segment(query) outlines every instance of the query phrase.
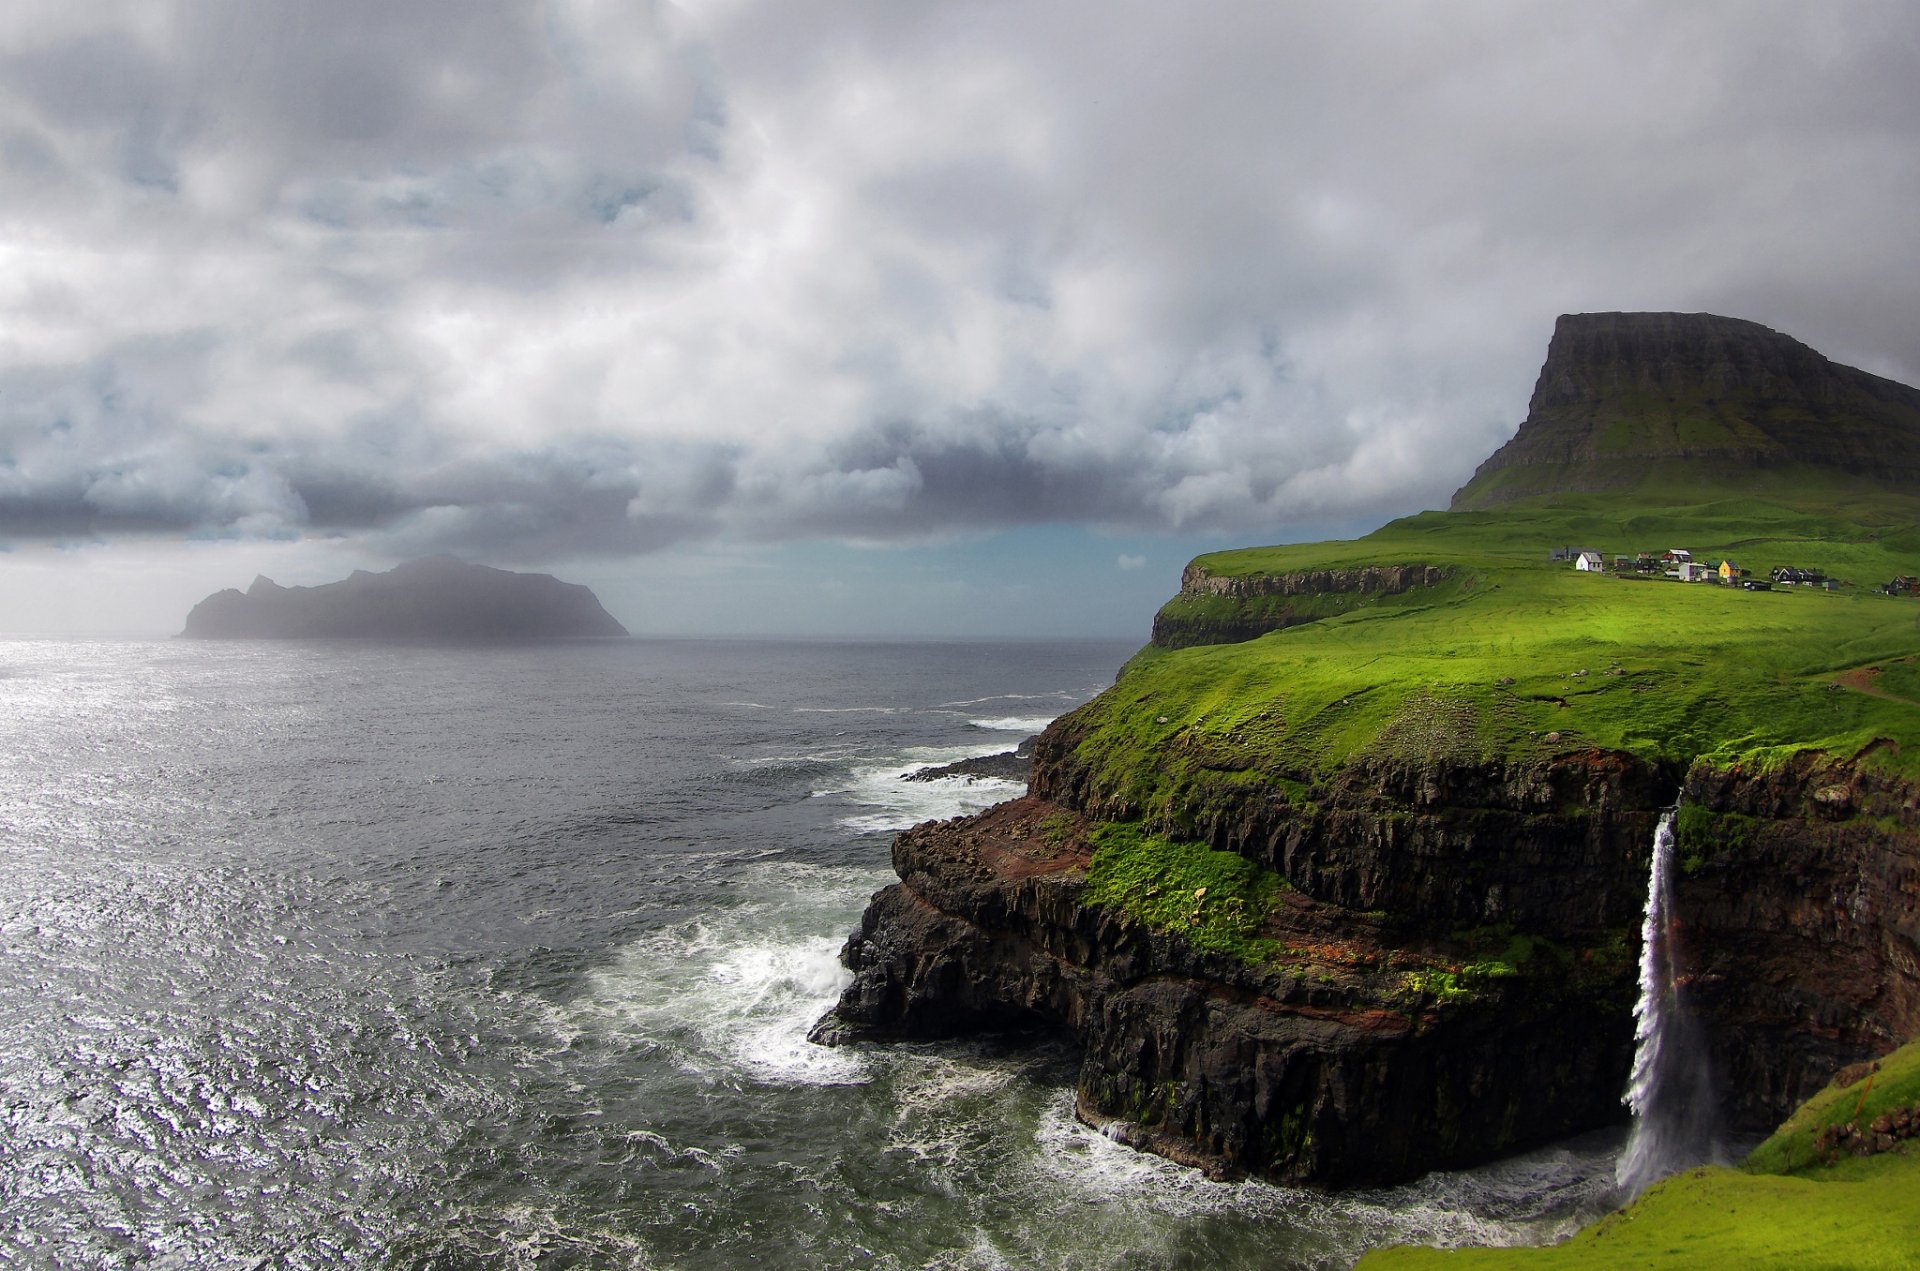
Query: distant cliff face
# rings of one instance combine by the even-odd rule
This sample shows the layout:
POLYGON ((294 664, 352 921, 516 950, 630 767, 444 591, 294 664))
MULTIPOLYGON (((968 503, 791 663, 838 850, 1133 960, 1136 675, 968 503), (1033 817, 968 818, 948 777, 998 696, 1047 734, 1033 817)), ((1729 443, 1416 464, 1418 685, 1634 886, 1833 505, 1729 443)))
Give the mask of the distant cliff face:
POLYGON ((1379 597, 1438 587, 1456 574, 1452 568, 1426 565, 1370 565, 1347 569, 1316 569, 1288 573, 1217 576, 1196 560, 1183 571, 1180 593, 1155 615, 1151 640, 1156 647, 1172 649, 1205 644, 1236 643, 1343 612, 1379 597))
POLYGON ((219 639, 270 638, 381 638, 500 639, 623 637, 628 631, 607 613, 589 588, 541 574, 520 574, 438 557, 408 562, 385 573, 356 572, 344 581, 311 587, 284 588, 260 576, 245 593, 228 588, 203 600, 189 613, 183 635, 192 638, 219 639))
POLYGON ((1452 500, 1452 510, 1477 510, 1541 494, 1627 490, 1672 477, 1738 487, 1741 472, 1799 467, 1870 477, 1892 484, 1920 481, 1920 391, 1831 361, 1794 339, 1752 322, 1707 314, 1603 313, 1560 317, 1525 420, 1514 437, 1484 463, 1452 500))

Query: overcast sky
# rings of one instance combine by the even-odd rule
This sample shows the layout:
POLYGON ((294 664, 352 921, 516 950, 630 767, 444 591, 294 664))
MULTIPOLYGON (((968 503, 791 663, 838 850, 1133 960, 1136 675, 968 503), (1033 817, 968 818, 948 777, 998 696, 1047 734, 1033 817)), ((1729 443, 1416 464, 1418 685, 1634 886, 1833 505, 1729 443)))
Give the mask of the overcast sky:
POLYGON ((1362 532, 1393 516, 1439 505, 1519 423, 1557 313, 1609 309, 1709 310, 1762 321, 1854 366, 1920 383, 1920 8, 1908 3, 1147 3, 482 0, 7 0, 0 31, 0 633, 165 633, 201 595, 264 573, 295 586, 433 551, 588 581, 636 632, 1138 634, 1196 550, 1362 532))

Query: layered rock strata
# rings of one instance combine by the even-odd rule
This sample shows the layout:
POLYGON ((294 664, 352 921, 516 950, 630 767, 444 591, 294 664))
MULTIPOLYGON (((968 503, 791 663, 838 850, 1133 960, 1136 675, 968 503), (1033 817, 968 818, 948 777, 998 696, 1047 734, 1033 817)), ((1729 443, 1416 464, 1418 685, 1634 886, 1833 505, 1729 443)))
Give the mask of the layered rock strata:
POLYGON ((1705 1023, 1721 1098, 1734 1125, 1767 1129, 1847 1064, 1884 1053, 1920 1033, 1920 788, 1851 761, 1808 753, 1770 770, 1696 766, 1686 783, 1677 839, 1683 870, 1676 894, 1686 957, 1692 969, 1689 1001, 1705 1023))
POLYGON ((1197 950, 1175 934, 1151 929, 1119 908, 1085 904, 1089 856, 1083 821, 1031 796, 966 820, 922 826, 896 839, 893 862, 903 881, 877 895, 843 954, 856 976, 835 1010, 815 1029, 815 1040, 935 1038, 986 1030, 1065 1027, 1083 1046, 1078 1099, 1081 1116, 1127 1142, 1221 1174, 1246 1172, 1330 1186, 1390 1181, 1549 1140, 1612 1117, 1631 1052, 1632 965, 1571 949, 1565 962, 1542 957, 1534 972, 1490 979, 1461 1004, 1442 1003, 1462 952, 1447 941, 1399 932, 1392 921, 1289 892, 1261 930, 1286 953, 1263 965, 1197 950))
POLYGON ((1242 642, 1270 632, 1311 622, 1370 599, 1436 586, 1454 575, 1450 567, 1419 564, 1369 565, 1345 569, 1319 569, 1271 574, 1215 575, 1199 562, 1193 562, 1182 573, 1180 593, 1155 616, 1151 643, 1162 648, 1242 642), (1222 607, 1217 601, 1236 602, 1222 607))
MULTIPOLYGON (((1080 1113, 1130 1143, 1212 1169, 1332 1186, 1383 1182, 1462 1165, 1616 1120, 1631 1058, 1637 923, 1645 894, 1654 825, 1680 774, 1598 751, 1494 771, 1471 765, 1354 765, 1323 784, 1310 806, 1276 797, 1176 814, 1212 844, 1272 867, 1291 885, 1260 928, 1275 953, 1255 961, 1198 950, 1176 930, 1152 928, 1121 905, 1088 903, 1091 824, 1132 810, 1094 785, 1075 757, 1071 715, 1041 738, 1032 796, 968 819, 919 827, 896 840, 893 861, 902 881, 877 895, 843 954, 855 978, 816 1039, 937 1038, 985 1029, 1068 1028, 1081 1042, 1080 1113), (1489 960, 1488 936, 1531 953, 1489 960)), ((1688 776, 1681 911, 1697 962, 1694 995, 1707 1024, 1731 1125, 1767 1127, 1845 1064, 1882 1052, 1920 1028, 1920 837, 1914 788, 1845 765, 1805 763, 1762 774, 1696 766, 1688 776)))

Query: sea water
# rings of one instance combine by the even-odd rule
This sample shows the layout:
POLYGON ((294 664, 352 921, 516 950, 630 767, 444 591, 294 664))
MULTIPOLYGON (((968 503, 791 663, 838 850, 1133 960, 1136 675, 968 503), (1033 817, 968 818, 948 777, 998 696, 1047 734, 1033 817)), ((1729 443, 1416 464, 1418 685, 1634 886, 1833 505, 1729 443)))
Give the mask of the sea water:
POLYGON ((903 781, 918 766, 1004 750, 1102 688, 1132 648, 1117 643, 919 644, 632 641, 492 647, 299 643, 0 642, 0 1263, 53 1267, 1345 1267, 1367 1246, 1394 1240, 1513 1242, 1553 1238, 1606 1198, 1614 1139, 1590 1139, 1397 1189, 1330 1197, 1252 1182, 1223 1183, 1108 1141, 1072 1117, 1075 1056, 1066 1042, 983 1036, 927 1045, 822 1049, 805 1035, 847 981, 836 954, 872 891, 888 883, 891 834, 1019 794, 1012 781, 903 781))

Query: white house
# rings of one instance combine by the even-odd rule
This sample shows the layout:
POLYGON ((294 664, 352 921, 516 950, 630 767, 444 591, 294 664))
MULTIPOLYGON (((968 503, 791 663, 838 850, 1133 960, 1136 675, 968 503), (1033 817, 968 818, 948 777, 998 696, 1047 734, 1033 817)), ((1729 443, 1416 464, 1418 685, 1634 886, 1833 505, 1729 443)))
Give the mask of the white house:
POLYGON ((1579 553, 1575 563, 1576 570, 1584 572, 1603 572, 1603 561, 1599 552, 1587 550, 1579 553))

